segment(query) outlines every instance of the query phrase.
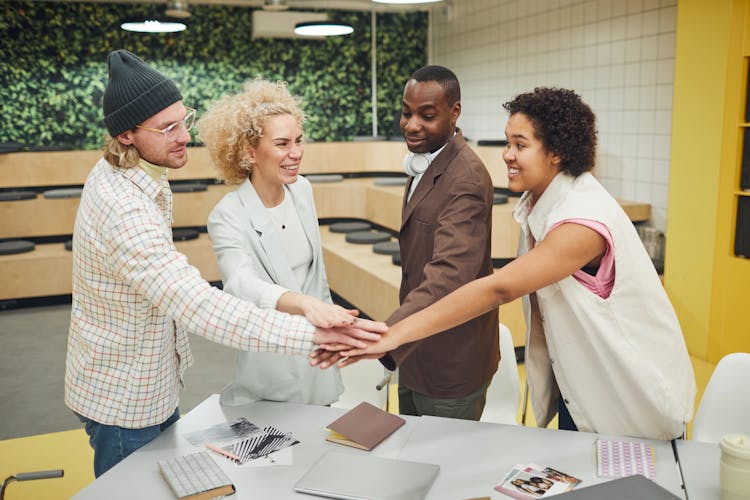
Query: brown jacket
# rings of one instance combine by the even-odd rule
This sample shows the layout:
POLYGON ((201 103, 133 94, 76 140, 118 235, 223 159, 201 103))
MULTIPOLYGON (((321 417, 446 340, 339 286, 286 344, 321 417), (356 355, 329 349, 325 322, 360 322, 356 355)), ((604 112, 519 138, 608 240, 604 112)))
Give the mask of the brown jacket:
MULTIPOLYGON (((385 321, 390 325, 419 310, 424 308, 468 282, 492 273, 491 244, 493 185, 487 169, 458 131, 434 160, 421 179, 408 203, 406 201, 412 179, 406 186, 399 239, 402 262, 402 279, 400 293, 400 308, 385 321)), ((452 329, 401 347, 391 352, 392 361, 399 366, 399 381, 411 390, 435 398, 458 398, 467 396, 491 379, 497 368, 500 356, 498 337, 498 311, 494 310, 452 329)), ((394 367, 385 356, 382 361, 389 369, 394 367)))

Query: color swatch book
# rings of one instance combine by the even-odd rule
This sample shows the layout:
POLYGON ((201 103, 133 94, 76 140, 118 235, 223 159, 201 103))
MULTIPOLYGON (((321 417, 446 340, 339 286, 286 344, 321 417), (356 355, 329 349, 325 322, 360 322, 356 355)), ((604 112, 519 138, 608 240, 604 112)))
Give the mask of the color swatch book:
POLYGON ((654 450, 651 444, 641 441, 624 441, 598 438, 596 442, 597 464, 597 476, 602 477, 625 477, 639 474, 653 480, 656 476, 654 450))

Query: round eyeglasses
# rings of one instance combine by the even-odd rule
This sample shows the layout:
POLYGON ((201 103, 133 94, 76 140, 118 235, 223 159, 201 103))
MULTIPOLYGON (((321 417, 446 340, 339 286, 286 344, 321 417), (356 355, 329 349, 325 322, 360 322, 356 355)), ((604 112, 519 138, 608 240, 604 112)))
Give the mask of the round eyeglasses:
POLYGON ((192 108, 186 108, 187 112, 186 116, 181 121, 175 122, 162 129, 158 129, 146 127, 139 125, 136 126, 136 128, 162 133, 167 141, 176 141, 183 126, 186 131, 191 130, 195 122, 196 114, 196 110, 192 108))

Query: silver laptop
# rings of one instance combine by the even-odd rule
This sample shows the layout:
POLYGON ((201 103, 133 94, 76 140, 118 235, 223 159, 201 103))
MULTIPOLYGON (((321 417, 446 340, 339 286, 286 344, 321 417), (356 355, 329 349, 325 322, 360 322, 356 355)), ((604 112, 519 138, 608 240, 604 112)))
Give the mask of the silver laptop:
POLYGON ((294 486, 294 491, 330 498, 349 500, 418 500, 424 499, 439 472, 439 465, 384 458, 363 454, 353 454, 334 452, 327 452, 310 468, 294 486))

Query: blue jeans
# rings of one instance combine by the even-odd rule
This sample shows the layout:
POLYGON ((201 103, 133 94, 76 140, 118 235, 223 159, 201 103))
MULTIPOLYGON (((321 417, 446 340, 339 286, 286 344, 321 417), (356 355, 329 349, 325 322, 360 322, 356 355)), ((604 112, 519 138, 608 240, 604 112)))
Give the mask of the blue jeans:
POLYGON ((85 425, 85 430, 89 437, 90 444, 94 450, 94 473, 97 478, 132 453, 155 438, 163 431, 179 419, 179 408, 163 423, 143 428, 133 429, 99 423, 76 413, 78 417, 85 425))
POLYGON ((558 429, 561 430, 578 431, 578 429, 572 418, 566 405, 564 399, 561 394, 558 401, 558 429))

